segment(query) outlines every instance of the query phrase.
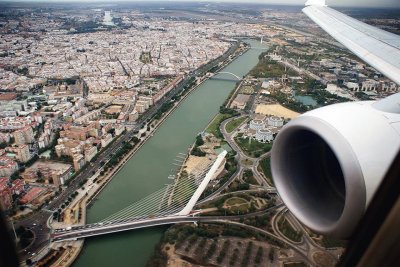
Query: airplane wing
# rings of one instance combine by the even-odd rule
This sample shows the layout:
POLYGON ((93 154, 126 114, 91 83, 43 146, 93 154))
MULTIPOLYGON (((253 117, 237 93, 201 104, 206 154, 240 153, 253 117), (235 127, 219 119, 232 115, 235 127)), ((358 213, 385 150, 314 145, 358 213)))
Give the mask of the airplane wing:
POLYGON ((400 85, 400 36, 395 34, 390 33, 359 21, 330 8, 325 5, 325 0, 308 0, 303 12, 328 33, 338 41, 367 63, 375 68, 387 77, 400 85))

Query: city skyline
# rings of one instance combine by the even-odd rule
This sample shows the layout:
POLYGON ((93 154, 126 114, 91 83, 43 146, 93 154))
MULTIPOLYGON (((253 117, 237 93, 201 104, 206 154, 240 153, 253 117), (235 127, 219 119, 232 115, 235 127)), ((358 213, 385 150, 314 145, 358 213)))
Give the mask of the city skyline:
MULTIPOLYGON (((377 2, 372 0, 353 0, 349 1, 339 0, 332 0, 330 1, 326 1, 328 6, 359 7, 371 7, 394 8, 400 8, 400 2, 396 0, 386 0, 377 2)), ((279 1, 275 0, 268 0, 264 1, 256 0, 251 1, 235 0, 222 0, 218 1, 212 0, 204 0, 200 2, 231 3, 253 3, 258 4, 289 5, 304 5, 305 1, 303 0, 283 0, 279 1)), ((110 1, 98 0, 87 0, 83 1, 75 0, 65 0, 61 1, 57 0, 0 0, 0 2, 35 2, 68 3, 106 3, 110 1)), ((199 1, 187 0, 163 0, 165 1, 153 0, 146 1, 140 0, 120 0, 116 2, 110 2, 110 4, 116 4, 119 2, 197 2, 199 1)))

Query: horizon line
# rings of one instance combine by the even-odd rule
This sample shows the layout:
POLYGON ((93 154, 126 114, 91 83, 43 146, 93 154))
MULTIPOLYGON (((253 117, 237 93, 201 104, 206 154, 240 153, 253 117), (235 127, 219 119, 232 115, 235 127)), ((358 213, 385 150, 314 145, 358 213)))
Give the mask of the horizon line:
MULTIPOLYGON (((64 4, 69 4, 67 3, 76 4, 94 4, 99 3, 104 4, 115 5, 119 3, 152 3, 172 3, 176 2, 185 3, 215 3, 219 4, 223 3, 228 4, 254 4, 265 5, 292 6, 296 6, 301 7, 305 5, 301 4, 293 3, 271 2, 272 3, 261 2, 258 0, 254 1, 236 0, 224 0, 220 1, 206 0, 199 1, 181 0, 120 0, 112 1, 112 2, 104 0, 86 0, 82 1, 78 0, 19 0, 0 0, 0 4, 3 3, 34 3, 41 4, 39 3, 64 4)), ((383 5, 377 5, 373 4, 360 6, 354 5, 345 5, 338 4, 329 6, 335 7, 358 8, 379 8, 384 9, 391 8, 400 9, 400 6, 390 5, 381 6, 383 5)))

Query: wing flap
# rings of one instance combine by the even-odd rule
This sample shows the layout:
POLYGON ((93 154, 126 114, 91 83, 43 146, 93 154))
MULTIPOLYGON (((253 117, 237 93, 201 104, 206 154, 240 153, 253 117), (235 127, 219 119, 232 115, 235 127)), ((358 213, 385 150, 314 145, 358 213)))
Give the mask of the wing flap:
POLYGON ((359 21, 328 7, 324 6, 311 5, 303 9, 303 12, 328 33, 338 41, 367 63, 375 68, 390 79, 400 85, 400 36, 387 32, 359 21))

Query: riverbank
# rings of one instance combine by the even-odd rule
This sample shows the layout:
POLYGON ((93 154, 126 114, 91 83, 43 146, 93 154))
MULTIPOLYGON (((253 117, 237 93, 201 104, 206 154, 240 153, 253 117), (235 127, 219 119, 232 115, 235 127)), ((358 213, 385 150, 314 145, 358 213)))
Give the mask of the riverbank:
MULTIPOLYGON (((236 87, 234 82, 209 79, 200 84, 198 89, 191 92, 179 106, 175 106, 175 109, 154 133, 154 137, 148 139, 136 154, 118 172, 111 183, 103 189, 101 196, 92 205, 88 214, 88 223, 97 222, 156 191, 163 185, 169 182, 168 176, 176 167, 172 164, 178 153, 185 153, 193 142, 193 138, 200 132, 215 114, 228 95, 236 87)), ((125 266, 129 265, 144 266, 151 255, 154 246, 162 235, 164 228, 153 228, 126 232, 122 234, 115 234, 86 240, 84 249, 74 266, 78 267, 85 266, 105 266, 114 265, 125 266), (108 257, 111 252, 114 257, 108 257)), ((236 74, 240 77, 246 74, 254 65, 258 59, 259 49, 252 49, 238 58, 222 70, 236 74)), ((250 41, 253 46, 258 47, 258 43, 250 41)))
MULTIPOLYGON (((101 187, 95 194, 88 202, 89 206, 91 203, 104 188, 112 179, 122 168, 142 147, 155 133, 157 130, 165 121, 181 104, 187 97, 206 81, 210 78, 203 76, 201 81, 186 92, 184 94, 179 101, 175 103, 173 107, 168 111, 154 124, 152 129, 146 134, 145 138, 141 141, 126 155, 124 157, 111 171, 107 173, 106 177, 103 179, 106 181, 101 187)), ((221 66, 215 71, 218 72, 224 68, 228 65, 238 57, 249 50, 249 48, 246 48, 243 50, 238 46, 232 54, 232 59, 228 55, 228 60, 225 60, 221 66)), ((149 121, 147 125, 151 125, 153 121, 149 121)), ((138 138, 140 135, 140 131, 137 136, 138 138)), ((146 126, 142 128, 146 129, 146 126)))
MULTIPOLYGON (((184 92, 181 98, 174 105, 170 110, 163 114, 162 118, 156 121, 151 131, 147 132, 146 130, 147 126, 154 123, 153 120, 143 127, 144 131, 139 131, 138 136, 145 132, 146 136, 127 154, 123 158, 118 164, 106 173, 100 174, 102 170, 98 170, 96 174, 88 180, 86 184, 82 187, 90 187, 90 189, 85 192, 83 198, 79 200, 81 203, 82 214, 84 218, 79 223, 81 224, 86 222, 86 208, 93 204, 97 197, 123 168, 126 163, 130 161, 133 156, 146 144, 148 140, 152 138, 161 125, 173 114, 176 109, 179 108, 186 98, 194 92, 200 86, 209 79, 204 76, 200 83, 197 84, 190 89, 184 92)), ((83 242, 81 241, 78 249, 75 245, 73 251, 65 252, 69 254, 68 261, 63 261, 64 265, 56 265, 59 266, 70 266, 78 257, 83 246, 83 242)), ((239 48, 234 51, 235 56, 224 61, 222 66, 219 69, 223 68, 237 58, 243 51, 243 49, 239 48)))
MULTIPOLYGON (((107 173, 106 177, 104 177, 105 182, 98 191, 96 191, 95 195, 88 200, 88 205, 92 204, 91 203, 104 188, 129 160, 139 151, 142 147, 155 133, 158 129, 165 121, 181 104, 187 97, 206 81, 210 78, 203 76, 201 81, 186 92, 184 94, 179 101, 175 103, 173 107, 168 111, 154 124, 152 129, 147 133, 143 140, 138 143, 112 170, 107 173)), ((247 52, 248 48, 243 51, 238 47, 234 52, 232 58, 227 61, 224 61, 223 65, 215 72, 219 71, 228 65, 239 56, 243 53, 247 52)), ((149 121, 147 125, 151 125, 153 121, 149 121)), ((138 138, 140 135, 140 131, 137 136, 138 138)), ((146 129, 146 126, 142 128, 146 129)))

